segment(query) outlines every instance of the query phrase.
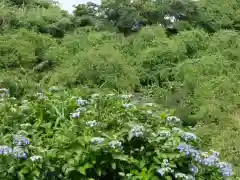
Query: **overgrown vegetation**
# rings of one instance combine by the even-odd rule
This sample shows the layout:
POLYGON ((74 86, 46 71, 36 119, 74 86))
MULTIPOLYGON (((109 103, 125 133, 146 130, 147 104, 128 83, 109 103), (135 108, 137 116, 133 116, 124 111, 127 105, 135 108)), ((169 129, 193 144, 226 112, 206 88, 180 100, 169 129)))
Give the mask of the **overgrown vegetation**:
MULTIPOLYGON (((64 127, 75 128, 74 126, 69 126, 69 113, 75 107, 62 104, 63 102, 70 103, 69 97, 82 89, 102 91, 108 90, 135 94, 135 102, 152 100, 163 109, 174 109, 174 114, 181 119, 184 129, 188 126, 196 128, 196 133, 202 140, 200 147, 207 150, 214 149, 220 152, 223 159, 233 164, 236 176, 240 176, 240 137, 239 133, 240 103, 240 55, 239 51, 240 41, 239 29, 240 17, 240 0, 207 0, 192 1, 184 0, 145 1, 137 0, 132 1, 124 0, 102 1, 101 5, 90 3, 86 5, 77 5, 72 15, 60 9, 56 3, 44 0, 3 0, 0 5, 0 86, 9 90, 10 96, 17 99, 5 110, 6 102, 2 102, 1 119, 2 134, 1 145, 9 144, 11 135, 18 133, 21 129, 20 125, 27 123, 33 127, 25 131, 25 135, 33 141, 40 141, 29 149, 34 153, 40 153, 41 150, 31 149, 43 147, 47 150, 56 150, 73 155, 71 151, 62 151, 65 138, 60 138, 63 131, 76 131, 64 129, 64 127), (46 101, 42 104, 35 99, 28 99, 29 94, 45 91, 51 87, 65 88, 66 95, 61 94, 60 99, 50 105, 46 101), (27 98, 32 106, 31 113, 25 116, 20 109, 22 100, 27 98), (44 112, 40 108, 55 109, 56 113, 44 112), (52 137, 60 139, 51 145, 52 137)), ((153 179, 151 165, 147 164, 142 176, 146 179, 153 179)), ((109 110, 102 120, 110 126, 112 122, 108 117, 110 112, 114 110, 109 105, 109 110)), ((111 138, 119 132, 115 127, 110 127, 107 135, 111 138)), ((133 116, 135 124, 140 118, 141 112, 137 111, 133 116)), ((82 134, 85 130, 82 126, 79 134, 72 133, 71 136, 79 136, 83 138, 82 134)), ((122 113, 117 111, 111 115, 117 120, 122 113)), ((162 120, 152 118, 149 126, 162 120)), ((29 174, 29 168, 25 174, 25 179, 34 178, 29 174)), ((129 143, 122 133, 118 137, 129 143)), ((78 121, 84 123, 90 119, 84 119, 78 121)), ((56 159, 46 166, 50 168, 56 159)), ((97 113, 99 107, 92 107, 97 113)), ((100 118, 100 114, 95 114, 96 118, 100 118)), ((154 132, 151 127, 144 127, 154 132)), ((56 167, 61 167, 63 160, 56 167)), ((108 169, 106 165, 100 168, 108 169)), ((125 118, 121 124, 125 124, 125 118)), ((21 178, 17 174, 15 178, 21 178)), ((218 177, 213 175, 212 179, 218 177)), ((148 153, 153 153, 150 149, 148 153)), ((199 175, 197 179, 203 177, 199 175)))

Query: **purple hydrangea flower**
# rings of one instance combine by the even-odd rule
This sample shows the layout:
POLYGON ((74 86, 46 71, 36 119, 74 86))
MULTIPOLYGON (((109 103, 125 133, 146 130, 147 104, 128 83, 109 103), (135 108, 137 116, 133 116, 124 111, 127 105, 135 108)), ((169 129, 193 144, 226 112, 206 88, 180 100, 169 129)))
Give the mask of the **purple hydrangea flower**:
POLYGON ((95 137, 91 139, 91 143, 97 145, 98 144, 102 144, 103 143, 105 139, 100 137, 95 137))
POLYGON ((0 97, 3 98, 8 95, 9 95, 9 90, 5 88, 0 88, 0 97))
POLYGON ((26 137, 22 135, 14 135, 13 138, 13 144, 19 147, 26 146, 24 145, 29 145, 30 143, 30 142, 27 137, 26 137))
POLYGON ((143 137, 144 133, 144 127, 142 126, 137 125, 133 127, 130 132, 131 137, 135 137, 140 138, 138 137, 143 137))
POLYGON ((80 112, 73 112, 72 114, 71 112, 71 117, 74 118, 79 118, 80 116, 80 112))
POLYGON ((91 121, 86 122, 86 125, 90 127, 93 127, 98 125, 97 121, 95 120, 91 121))
POLYGON ((224 162, 220 162, 218 163, 217 163, 216 167, 219 168, 220 171, 223 176, 226 177, 232 176, 232 168, 231 164, 224 162))
POLYGON ((196 175, 198 172, 199 171, 197 167, 193 165, 191 165, 189 169, 190 171, 190 173, 191 171, 193 175, 196 175))
POLYGON ((88 104, 88 101, 86 100, 82 100, 84 99, 80 98, 77 100, 77 104, 80 106, 83 106, 88 104))
POLYGON ((120 149, 118 150, 122 149, 122 142, 115 140, 110 142, 109 141, 109 146, 113 149, 120 149))
POLYGON ((2 145, 0 147, 0 155, 8 155, 12 153, 12 148, 8 146, 2 145))
POLYGON ((14 149, 13 147, 13 153, 14 157, 22 159, 26 159, 27 158, 27 154, 24 150, 24 149, 19 147, 15 147, 14 149))
POLYGON ((197 139, 197 136, 195 134, 188 132, 183 132, 182 131, 181 136, 185 141, 192 141, 197 139))

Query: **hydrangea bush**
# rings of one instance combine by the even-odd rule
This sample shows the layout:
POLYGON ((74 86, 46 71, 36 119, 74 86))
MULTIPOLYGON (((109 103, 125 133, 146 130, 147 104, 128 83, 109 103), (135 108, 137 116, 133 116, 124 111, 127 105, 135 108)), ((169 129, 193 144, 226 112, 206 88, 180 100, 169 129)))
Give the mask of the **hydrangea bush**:
POLYGON ((0 89, 0 95, 1 99, 0 103, 1 127, 0 150, 0 179, 32 179, 36 180, 45 179, 57 179, 61 180, 70 179, 100 179, 118 179, 145 180, 164 179, 168 180, 175 179, 185 179, 192 180, 197 179, 218 180, 230 178, 233 174, 231 164, 219 160, 219 153, 214 151, 210 152, 205 152, 201 151, 199 145, 200 139, 189 129, 182 128, 180 119, 174 116, 168 111, 162 111, 160 107, 153 103, 133 103, 131 95, 101 94, 84 94, 80 97, 71 95, 71 93, 56 89, 43 93, 38 93, 20 100, 10 97, 7 89, 0 89))

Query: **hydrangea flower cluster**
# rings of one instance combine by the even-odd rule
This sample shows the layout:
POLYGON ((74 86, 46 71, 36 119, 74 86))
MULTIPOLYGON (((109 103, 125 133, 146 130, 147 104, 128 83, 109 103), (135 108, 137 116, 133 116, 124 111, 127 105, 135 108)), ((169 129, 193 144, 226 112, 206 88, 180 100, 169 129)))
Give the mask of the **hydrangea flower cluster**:
POLYGON ((77 104, 80 106, 84 106, 88 104, 88 101, 81 98, 77 99, 77 104))
POLYGON ((24 136, 20 135, 14 135, 13 138, 13 143, 14 145, 19 147, 23 147, 30 144, 30 141, 28 140, 29 139, 24 136))
POLYGON ((86 122, 86 125, 90 127, 94 127, 98 125, 98 122, 95 120, 91 121, 86 122))
POLYGON ((110 142, 109 141, 109 146, 113 149, 117 149, 121 150, 123 148, 122 144, 123 143, 117 140, 115 140, 110 142))
POLYGON ((40 93, 36 93, 35 96, 40 100, 47 100, 49 98, 47 96, 42 93, 38 92, 40 93))
POLYGON ((195 165, 191 165, 189 168, 189 171, 194 175, 196 175, 197 174, 199 170, 195 165))
POLYGON ((8 155, 12 153, 12 148, 8 146, 2 145, 0 147, 0 155, 8 155))
POLYGON ((174 116, 168 116, 166 119, 167 123, 174 124, 180 123, 181 121, 178 117, 174 116))
MULTIPOLYGON (((27 159, 28 154, 27 153, 26 148, 30 143, 30 142, 27 137, 26 137, 22 135, 14 135, 13 138, 13 147, 10 147, 5 145, 1 145, 0 148, 0 155, 8 156, 12 156, 17 159, 27 159)), ((30 159, 32 161, 37 161, 43 158, 40 156, 31 156, 30 159)))
POLYGON ((164 137, 170 137, 171 136, 171 132, 167 130, 161 130, 163 131, 159 131, 158 134, 159 136, 164 137))
POLYGON ((98 145, 103 143, 105 139, 100 137, 95 137, 91 139, 91 143, 95 145, 98 145))
POLYGON ((175 171, 169 166, 169 162, 168 159, 164 159, 162 165, 162 167, 158 169, 157 168, 157 173, 161 176, 163 176, 167 174, 168 173, 172 173, 175 171))
POLYGON ((32 156, 31 155, 30 160, 34 162, 37 161, 41 160, 43 158, 40 156, 32 156))
POLYGON ((0 155, 12 155, 17 158, 26 159, 27 157, 27 153, 25 151, 25 147, 30 144, 30 141, 24 136, 20 135, 16 135, 14 136, 13 137, 13 143, 14 147, 13 148, 8 146, 3 145, 1 146, 0 147, 0 155))
POLYGON ((222 176, 227 177, 232 176, 232 167, 230 164, 223 162, 219 162, 219 154, 218 152, 214 152, 209 156, 207 156, 207 153, 204 153, 196 149, 192 146, 187 144, 180 144, 178 147, 178 149, 179 151, 184 153, 187 156, 192 158, 196 163, 206 166, 214 167, 218 168, 222 175, 222 176))
POLYGON ((49 88, 50 93, 51 92, 55 92, 59 90, 60 89, 56 86, 53 86, 49 88))
POLYGON ((135 108, 137 107, 133 104, 129 103, 127 104, 123 104, 123 107, 127 109, 130 108, 135 108))
POLYGON ((0 98, 4 99, 3 98, 9 95, 9 90, 5 88, 0 88, 0 98))
POLYGON ((183 173, 177 173, 174 175, 176 179, 181 179, 192 180, 196 180, 194 179, 196 178, 191 175, 187 175, 183 173))
POLYGON ((81 114, 81 112, 83 112, 87 110, 85 109, 87 108, 83 107, 89 103, 88 101, 81 98, 78 98, 77 100, 77 104, 79 107, 74 111, 76 112, 70 113, 70 117, 73 118, 79 118, 81 114))
POLYGON ((14 157, 22 159, 26 159, 27 158, 27 154, 24 149, 25 148, 18 147, 14 147, 12 153, 14 157))
POLYGON ((130 131, 130 137, 134 137, 139 138, 144 136, 144 130, 145 130, 143 126, 139 125, 137 125, 133 127, 130 131))
POLYGON ((190 141, 197 140, 197 136, 195 134, 188 132, 183 132, 182 131, 181 136, 185 141, 190 141))
POLYGON ((72 118, 79 118, 80 117, 80 113, 81 112, 78 111, 74 112, 70 114, 72 118))

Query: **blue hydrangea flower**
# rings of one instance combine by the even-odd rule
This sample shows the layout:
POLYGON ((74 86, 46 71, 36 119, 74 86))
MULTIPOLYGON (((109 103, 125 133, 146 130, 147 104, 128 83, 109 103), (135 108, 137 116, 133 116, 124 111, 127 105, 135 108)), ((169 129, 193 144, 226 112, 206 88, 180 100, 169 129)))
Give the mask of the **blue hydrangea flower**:
POLYGON ((130 136, 133 137, 137 137, 137 138, 145 136, 144 135, 144 127, 139 125, 137 125, 133 127, 130 131, 130 136))
POLYGON ((14 157, 22 159, 26 159, 27 158, 27 154, 24 150, 23 148, 18 147, 14 147, 13 149, 13 153, 14 157))
POLYGON ((0 88, 0 98, 4 98, 5 96, 9 95, 9 90, 5 88, 0 88))
POLYGON ((95 145, 100 144, 102 144, 103 143, 105 139, 100 137, 95 137, 91 139, 91 143, 95 145))
POLYGON ((0 147, 0 155, 8 155, 12 153, 12 148, 8 146, 2 145, 0 147))
POLYGON ((79 118, 80 116, 80 112, 73 112, 72 114, 71 112, 71 117, 74 118, 79 118))
POLYGON ((121 142, 117 140, 112 140, 114 141, 109 142, 109 146, 113 149, 120 149, 118 150, 122 149, 122 142, 121 142))
POLYGON ((19 147, 26 146, 24 145, 29 145, 30 143, 30 142, 27 137, 26 137, 22 135, 14 135, 13 138, 13 144, 19 147))
POLYGON ((83 106, 88 104, 88 101, 86 100, 82 100, 84 99, 80 98, 77 100, 77 104, 80 106, 83 106))
POLYGON ((165 168, 161 168, 157 169, 157 173, 161 176, 163 176, 167 173, 172 172, 174 171, 169 167, 163 167, 165 168))
POLYGON ((163 131, 159 131, 158 134, 159 136, 164 137, 170 137, 171 136, 171 132, 167 130, 161 130, 163 131))
POLYGON ((166 119, 167 122, 172 124, 176 124, 181 122, 181 121, 178 117, 174 116, 168 116, 166 119))
POLYGON ((93 127, 98 125, 97 121, 95 120, 91 121, 86 122, 86 125, 90 127, 93 127))
POLYGON ((39 100, 47 100, 49 98, 42 93, 36 93, 35 97, 36 96, 39 100))
POLYGON ((183 152, 187 155, 185 156, 190 156, 195 159, 199 159, 200 160, 201 155, 200 157, 201 152, 195 149, 193 146, 185 144, 181 144, 178 146, 178 150, 181 152, 183 152))
POLYGON ((169 162, 168 159, 163 159, 163 166, 165 167, 169 166, 169 162))
POLYGON ((192 174, 195 175, 197 174, 199 170, 198 169, 196 166, 192 165, 191 165, 189 169, 192 174))
POLYGON ((232 165, 228 163, 224 162, 220 162, 218 163, 217 163, 216 167, 219 168, 220 171, 223 176, 226 177, 232 176, 232 165))
POLYGON ((216 165, 219 159, 218 155, 214 153, 212 155, 208 157, 203 159, 201 163, 204 165, 209 166, 211 166, 216 165))
POLYGON ((192 141, 197 139, 197 136, 195 134, 188 132, 183 132, 182 131, 181 136, 185 141, 192 141))

